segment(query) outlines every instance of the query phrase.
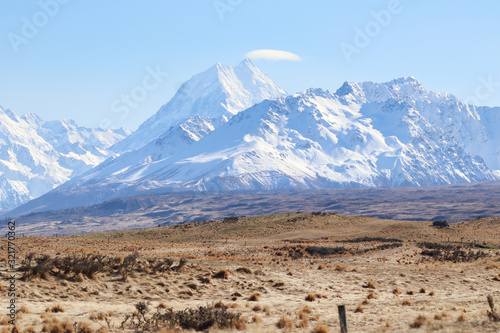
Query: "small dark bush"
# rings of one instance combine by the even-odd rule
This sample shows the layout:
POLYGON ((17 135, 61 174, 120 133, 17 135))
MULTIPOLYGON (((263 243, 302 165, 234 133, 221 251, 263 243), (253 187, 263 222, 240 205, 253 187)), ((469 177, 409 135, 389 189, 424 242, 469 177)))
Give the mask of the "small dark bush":
POLYGON ((158 308, 156 312, 150 316, 147 316, 147 305, 141 302, 136 305, 138 312, 127 316, 121 324, 122 330, 128 322, 136 331, 155 331, 159 328, 168 328, 179 327, 186 330, 193 329, 197 331, 205 331, 214 326, 220 329, 237 328, 243 326, 240 318, 242 314, 228 312, 227 306, 221 304, 217 307, 213 306, 214 305, 205 307, 201 306, 196 309, 188 308, 182 311, 173 311, 171 307, 166 309, 158 308))

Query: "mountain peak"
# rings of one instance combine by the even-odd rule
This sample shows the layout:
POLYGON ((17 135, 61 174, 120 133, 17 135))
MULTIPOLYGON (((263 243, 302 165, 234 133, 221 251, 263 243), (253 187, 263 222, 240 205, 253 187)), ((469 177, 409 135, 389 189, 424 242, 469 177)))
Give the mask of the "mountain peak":
POLYGON ((412 76, 403 76, 403 77, 395 79, 387 83, 391 83, 401 85, 405 85, 422 86, 419 80, 412 76))
POLYGON ((251 58, 244 58, 238 65, 237 67, 244 67, 255 68, 255 65, 253 63, 250 59, 251 58))
POLYGON ((278 86, 264 73, 259 69, 248 59, 244 60, 234 67, 218 63, 201 73, 195 75, 183 84, 169 102, 162 106, 158 112, 139 126, 138 130, 119 144, 118 151, 125 151, 139 148, 158 138, 173 126, 179 125, 197 115, 206 119, 210 119, 217 123, 225 122, 230 117, 266 99, 275 99, 287 93, 278 86))

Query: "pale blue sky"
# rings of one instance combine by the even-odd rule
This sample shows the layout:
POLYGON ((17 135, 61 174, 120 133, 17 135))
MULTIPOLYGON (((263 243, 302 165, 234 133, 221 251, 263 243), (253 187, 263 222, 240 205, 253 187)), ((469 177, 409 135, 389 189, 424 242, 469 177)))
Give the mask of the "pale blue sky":
POLYGON ((105 123, 114 127, 135 128, 171 98, 181 83, 218 62, 236 66, 248 52, 259 49, 273 49, 291 52, 301 57, 301 61, 254 60, 252 61, 290 94, 315 86, 334 91, 345 81, 370 81, 383 82, 402 76, 415 76, 427 89, 450 92, 460 98, 486 105, 500 105, 500 1, 488 1, 356 1, 209 0, 191 1, 94 1, 60 0, 59 8, 54 7, 55 0, 25 1, 0 0, 0 105, 21 115, 29 111, 34 112, 46 119, 72 118, 82 125, 95 127, 105 123), (145 79, 148 89, 126 112, 114 113, 113 104, 120 103, 121 94, 139 93, 145 79), (169 74, 155 81, 147 78, 156 68, 169 74), (373 13, 390 13, 377 21, 373 13), (355 49, 348 61, 344 53, 355 49), (363 39, 357 31, 370 35, 363 39))

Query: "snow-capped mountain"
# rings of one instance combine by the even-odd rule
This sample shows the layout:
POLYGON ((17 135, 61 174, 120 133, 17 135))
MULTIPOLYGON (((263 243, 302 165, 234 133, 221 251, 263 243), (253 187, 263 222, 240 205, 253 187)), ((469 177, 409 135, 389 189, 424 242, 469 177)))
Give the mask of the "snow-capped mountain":
POLYGON ((109 130, 91 129, 80 127, 74 122, 70 120, 52 121, 45 121, 34 114, 30 113, 20 117, 10 110, 6 110, 0 107, 0 209, 11 209, 45 193, 75 176, 97 165, 112 154, 108 148, 129 134, 126 130, 109 130))
POLYGON ((255 67, 249 59, 245 59, 239 65, 232 67, 218 63, 207 70, 194 76, 183 84, 169 102, 161 107, 159 111, 144 122, 137 130, 124 140, 118 143, 113 149, 122 152, 129 151, 143 147, 151 141, 166 136, 174 125, 196 140, 201 138, 200 134, 206 134, 225 122, 234 115, 266 99, 274 99, 286 94, 284 90, 279 87, 265 74, 259 69, 255 67))
POLYGON ((500 125, 500 108, 476 107, 462 103, 452 95, 428 91, 413 77, 405 77, 385 83, 346 83, 334 93, 317 89, 310 89, 302 93, 264 101, 236 114, 215 128, 209 120, 213 115, 203 114, 188 118, 196 131, 191 132, 185 122, 179 122, 158 138, 141 148, 108 160, 47 194, 13 211, 17 213, 48 209, 55 209, 100 203, 108 199, 150 192, 187 191, 240 191, 338 187, 419 186, 479 181, 500 178, 500 138, 496 130, 500 125))

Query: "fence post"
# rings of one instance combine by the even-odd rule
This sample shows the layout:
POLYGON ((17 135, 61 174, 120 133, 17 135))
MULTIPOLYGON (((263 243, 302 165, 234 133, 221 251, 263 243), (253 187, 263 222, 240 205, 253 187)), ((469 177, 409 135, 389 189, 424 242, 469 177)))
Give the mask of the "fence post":
POLYGON ((339 305, 338 308, 340 323, 341 333, 348 333, 347 322, 346 318, 346 314, 345 305, 339 305))

